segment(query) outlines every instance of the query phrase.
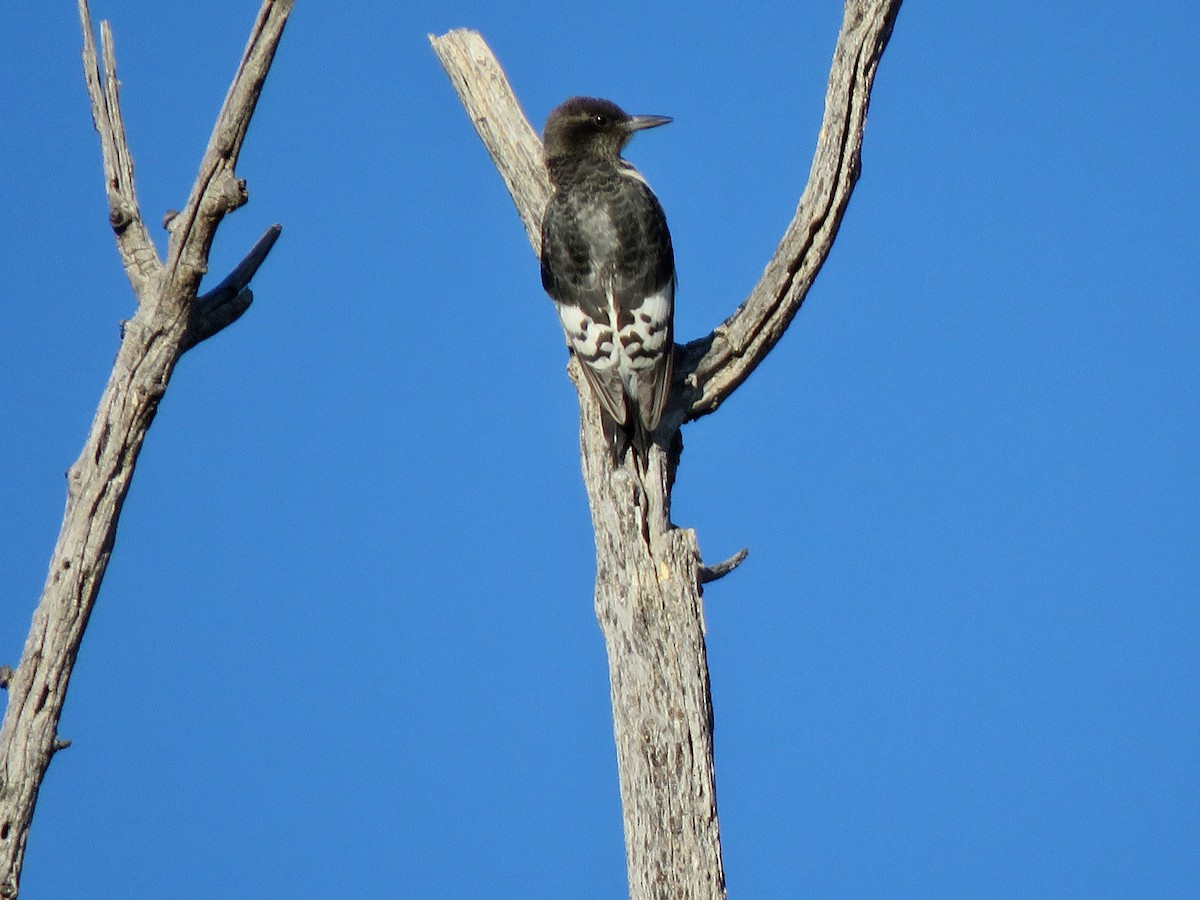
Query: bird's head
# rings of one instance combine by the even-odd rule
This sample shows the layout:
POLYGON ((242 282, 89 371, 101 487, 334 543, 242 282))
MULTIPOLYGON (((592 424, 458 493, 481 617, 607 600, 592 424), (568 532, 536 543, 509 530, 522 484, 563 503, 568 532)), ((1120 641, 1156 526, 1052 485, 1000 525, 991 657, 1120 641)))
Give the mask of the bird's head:
POLYGON ((587 97, 573 97, 555 108, 548 117, 543 136, 545 157, 548 161, 567 157, 616 158, 635 132, 671 122, 671 118, 660 116, 631 116, 611 101, 587 97))

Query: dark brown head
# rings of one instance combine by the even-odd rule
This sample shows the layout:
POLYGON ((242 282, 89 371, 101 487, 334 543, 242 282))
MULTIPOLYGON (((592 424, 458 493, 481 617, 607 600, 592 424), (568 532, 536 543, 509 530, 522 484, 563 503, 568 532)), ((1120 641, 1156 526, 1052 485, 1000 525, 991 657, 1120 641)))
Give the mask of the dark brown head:
POLYGON ((548 117, 544 132, 544 154, 547 161, 569 157, 616 159, 635 132, 671 122, 671 118, 660 116, 630 116, 609 100, 587 97, 573 97, 555 108, 548 117))

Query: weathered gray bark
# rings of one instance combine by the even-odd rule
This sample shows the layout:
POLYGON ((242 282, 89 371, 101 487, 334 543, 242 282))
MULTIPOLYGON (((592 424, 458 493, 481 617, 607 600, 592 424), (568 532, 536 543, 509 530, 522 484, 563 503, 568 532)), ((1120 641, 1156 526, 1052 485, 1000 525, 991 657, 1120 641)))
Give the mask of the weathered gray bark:
MULTIPOLYGON (((712 711, 704 636, 701 584, 728 573, 745 554, 711 568, 702 563, 694 531, 674 527, 670 519, 671 490, 682 446, 680 426, 715 410, 764 358, 793 319, 829 252, 859 173, 862 136, 873 78, 900 6, 900 0, 848 0, 831 70, 824 118, 809 179, 793 219, 753 292, 729 318, 706 337, 676 349, 675 386, 660 434, 666 437, 651 453, 645 474, 614 462, 601 428, 598 407, 589 390, 580 390, 582 468, 592 514, 597 556, 595 607, 607 645, 631 897, 637 900, 725 897, 714 781, 712 711)), ((538 137, 524 116, 498 63, 478 33, 458 29, 430 41, 511 193, 535 252, 540 251, 540 219, 550 192, 538 137)), ((578 366, 572 361, 569 372, 579 387, 578 366)))
POLYGON ((80 457, 69 469, 67 502, 62 526, 19 666, 9 675, 7 709, 0 731, 0 898, 17 896, 28 832, 41 783, 53 754, 67 743, 58 739, 57 728, 72 668, 113 547, 118 519, 142 444, 180 355, 240 317, 253 299, 248 285, 281 231, 272 226, 229 277, 207 294, 196 296, 215 232, 224 215, 247 202, 245 184, 234 176, 236 158, 294 0, 264 0, 242 60, 216 124, 186 206, 168 222, 170 238, 166 262, 160 260, 141 215, 134 188, 133 168, 120 111, 112 36, 107 22, 101 23, 102 77, 86 0, 78 0, 84 38, 83 63, 95 124, 100 136, 110 220, 121 258, 138 300, 137 312, 124 326, 119 352, 80 457))

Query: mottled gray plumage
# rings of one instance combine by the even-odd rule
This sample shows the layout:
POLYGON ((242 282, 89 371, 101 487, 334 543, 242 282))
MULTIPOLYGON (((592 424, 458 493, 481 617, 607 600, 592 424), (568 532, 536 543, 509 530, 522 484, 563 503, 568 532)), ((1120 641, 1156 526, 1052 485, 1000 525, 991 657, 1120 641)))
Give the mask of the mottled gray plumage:
POLYGON ((543 285, 556 304, 569 346, 580 360, 586 378, 613 424, 644 452, 660 420, 670 387, 673 348, 674 258, 668 226, 661 205, 640 174, 619 154, 634 132, 671 121, 665 117, 629 116, 610 101, 576 96, 552 111, 544 132, 545 159, 554 191, 543 220, 541 267, 543 285))

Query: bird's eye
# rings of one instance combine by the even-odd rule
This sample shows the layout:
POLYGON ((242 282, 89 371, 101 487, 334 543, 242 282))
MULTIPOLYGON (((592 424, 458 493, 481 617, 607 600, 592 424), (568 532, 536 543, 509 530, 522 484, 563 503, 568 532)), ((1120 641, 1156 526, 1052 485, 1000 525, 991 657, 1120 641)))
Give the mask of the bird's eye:
POLYGON ((597 127, 602 128, 606 127, 609 123, 609 118, 603 114, 596 114, 593 119, 593 122, 597 127))

